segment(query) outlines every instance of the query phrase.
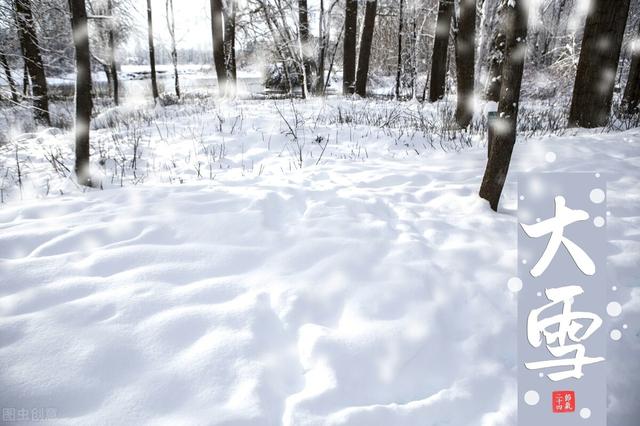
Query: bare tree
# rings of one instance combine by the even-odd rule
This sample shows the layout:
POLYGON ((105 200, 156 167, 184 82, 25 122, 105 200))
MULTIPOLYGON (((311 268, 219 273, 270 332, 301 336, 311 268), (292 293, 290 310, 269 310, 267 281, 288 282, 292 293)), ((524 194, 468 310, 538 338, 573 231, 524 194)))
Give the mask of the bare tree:
POLYGON ((521 84, 527 45, 527 0, 510 0, 505 10, 506 37, 505 56, 505 61, 502 67, 502 83, 498 111, 498 124, 490 142, 489 157, 480 190, 480 197, 488 200, 492 209, 497 212, 498 204, 507 175, 516 138, 517 126, 516 128, 519 105, 521 84))
MULTIPOLYGON (((485 99, 496 102, 499 101, 501 85, 502 66, 505 55, 505 43, 506 41, 504 23, 504 15, 507 2, 504 0, 498 0, 497 12, 497 16, 494 30, 489 48, 488 76, 485 91, 485 99)), ((480 56, 478 60, 482 60, 483 56, 480 56)))
POLYGON ((404 16, 403 9, 403 0, 400 0, 399 5, 398 29, 397 38, 397 66, 396 70, 395 93, 395 98, 398 99, 400 98, 401 85, 402 65, 402 49, 403 27, 404 16))
POLYGON ((26 69, 30 78, 35 110, 34 113, 35 118, 43 124, 50 125, 50 121, 48 91, 44 65, 42 58, 38 37, 36 32, 30 0, 15 0, 17 23, 21 46, 25 62, 26 69))
POLYGON ((158 87, 157 84, 156 63, 154 41, 153 28, 152 9, 151 0, 147 0, 147 12, 148 34, 149 56, 150 65, 151 71, 151 75, 152 93, 155 102, 159 97, 158 87))
POLYGON ((226 87, 227 79, 225 61, 224 43, 223 10, 222 0, 210 0, 211 12, 211 21, 213 45, 213 58, 218 82, 218 86, 220 95, 224 95, 226 91, 226 87))
POLYGON ((434 102, 443 98, 445 91, 448 45, 449 36, 453 11, 453 0, 439 0, 439 5, 436 26, 431 65, 430 88, 429 98, 430 102, 434 102))
POLYGON ((76 73, 75 120, 75 149, 76 153, 75 164, 75 171, 78 181, 81 185, 92 186, 89 167, 90 151, 90 131, 92 107, 92 86, 89 39, 86 7, 85 0, 69 0, 71 15, 71 24, 74 35, 76 73))
POLYGON ((307 97, 311 82, 311 64, 307 53, 309 41, 309 30, 308 13, 307 0, 298 0, 299 36, 298 39, 300 50, 300 55, 302 59, 303 89, 303 97, 307 97))
POLYGON ((639 112, 640 98, 640 27, 636 36, 636 40, 632 43, 631 47, 632 51, 631 52, 632 58, 627 81, 623 97, 623 105, 628 113, 634 113, 639 112))
POLYGON ((343 52, 343 95, 354 94, 354 88, 356 69, 356 55, 357 33, 357 13, 358 0, 346 0, 345 21, 343 52))
POLYGON ((166 12, 166 16, 167 26, 170 38, 171 44, 171 57, 174 70, 174 83, 175 91, 177 98, 181 97, 179 78, 178 67, 178 57, 176 41, 175 28, 175 16, 174 11, 173 0, 166 0, 165 4, 166 12))
POLYGON ((228 89, 234 91, 235 93, 237 81, 236 58, 235 42, 236 36, 236 9, 237 5, 235 0, 227 0, 224 9, 224 42, 225 66, 227 73, 227 79, 228 89))
POLYGON ((356 84, 355 93, 363 97, 366 96, 367 81, 368 77, 371 50, 375 23, 377 4, 377 0, 367 0, 365 8, 365 14, 362 32, 360 42, 360 48, 358 62, 356 84))
POLYGON ((591 9, 587 17, 574 87, 569 117, 569 125, 590 128, 604 126, 608 120, 612 102, 613 92, 621 48, 630 2, 629 0, 618 0, 614 6, 607 0, 593 0, 591 9))
POLYGON ((11 70, 6 56, 4 52, 0 51, 0 63, 4 71, 5 75, 11 94, 13 102, 17 103, 20 100, 18 91, 17 91, 15 83, 11 73, 11 70))
POLYGON ((460 18, 458 22, 458 30, 456 34, 457 95, 457 105, 455 115, 456 122, 462 128, 466 128, 470 123, 473 117, 473 104, 475 55, 475 36, 476 4, 476 0, 460 0, 460 18))
POLYGON ((118 68, 116 60, 115 47, 115 20, 113 10, 113 5, 112 0, 107 0, 107 8, 110 18, 108 23, 109 27, 108 36, 109 64, 109 69, 113 99, 116 106, 119 105, 119 89, 118 68))

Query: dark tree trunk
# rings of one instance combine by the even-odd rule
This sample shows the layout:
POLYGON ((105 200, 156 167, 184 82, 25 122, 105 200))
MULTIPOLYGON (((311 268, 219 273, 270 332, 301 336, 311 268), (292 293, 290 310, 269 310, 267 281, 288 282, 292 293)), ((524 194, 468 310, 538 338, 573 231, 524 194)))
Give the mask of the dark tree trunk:
POLYGON ((152 94, 155 102, 159 97, 157 82, 156 66, 155 53, 153 29, 152 9, 151 0, 147 0, 147 11, 148 33, 149 54, 151 73, 152 94))
POLYGON ((402 48, 403 26, 404 17, 403 8, 403 0, 400 0, 399 5, 399 21, 398 25, 397 46, 397 68, 396 72, 395 93, 395 98, 398 99, 400 98, 401 85, 402 65, 402 48))
POLYGON ((48 100, 48 89, 44 67, 34 23, 30 0, 15 0, 19 36, 26 66, 31 82, 31 87, 34 98, 35 118, 40 122, 46 125, 50 125, 50 118, 48 100))
POLYGON ((211 12, 211 22, 213 46, 213 58, 218 84, 219 91, 220 95, 224 95, 226 91, 227 78, 226 77, 225 55, 224 48, 224 36, 222 4, 222 0, 210 0, 211 12))
POLYGON ((305 98, 311 86, 311 63, 307 53, 309 41, 309 30, 308 13, 307 0, 298 0, 299 30, 300 55, 302 60, 303 72, 303 95, 305 98))
POLYGON ((345 23, 345 30, 343 54, 343 94, 345 95, 354 93, 354 88, 356 69, 356 55, 357 33, 357 8, 358 4, 357 0, 346 0, 345 23))
MULTIPOLYGON (((632 58, 628 78, 623 97, 623 106, 629 114, 639 112, 640 98, 640 46, 637 45, 632 47, 632 58)), ((639 28, 637 37, 640 39, 640 28, 639 28)))
POLYGON ((170 37, 171 43, 171 55, 172 63, 174 70, 174 85, 176 97, 179 98, 181 97, 178 68, 178 56, 176 43, 175 30, 175 16, 174 11, 173 0, 166 0, 165 7, 166 5, 166 15, 167 25, 170 37))
POLYGON ((29 77, 28 69, 26 60, 24 61, 23 72, 23 85, 22 83, 23 91, 23 97, 25 97, 29 95, 29 88, 30 84, 29 77))
POLYGON ((324 0, 320 0, 319 23, 318 39, 319 41, 317 68, 317 74, 315 82, 314 92, 317 94, 323 94, 324 85, 325 59, 328 39, 325 27, 325 21, 324 0))
POLYGON ((429 102, 434 102, 443 98, 445 90, 447 62, 448 44, 450 30, 453 11, 453 0, 439 0, 439 5, 433 49, 431 68, 429 102))
POLYGON ((377 0, 366 2, 364 21, 360 42, 360 48, 358 62, 356 85, 355 93, 365 98, 366 94, 366 91, 370 58, 375 22, 377 5, 377 0))
POLYGON ((462 128, 466 128, 470 123, 473 117, 473 104, 475 53, 475 34, 476 4, 476 0, 460 0, 460 16, 458 30, 456 37, 457 90, 457 104, 455 116, 457 124, 462 128))
POLYGON ((89 41, 85 0, 69 0, 72 29, 74 34, 75 58, 76 65, 75 122, 75 149, 76 153, 75 166, 76 177, 81 185, 91 186, 91 180, 89 167, 90 149, 90 130, 92 107, 92 98, 91 93, 92 87, 89 41))
POLYGON ((527 0, 515 0, 514 4, 505 8, 506 37, 505 60, 502 69, 502 84, 499 103, 497 123, 494 138, 490 143, 491 148, 487 165, 480 190, 480 197, 489 201, 492 209, 497 212, 498 204, 507 175, 512 154, 516 139, 517 127, 517 119, 521 86, 527 43, 527 0))
POLYGON ((0 62, 4 71, 11 94, 13 102, 19 102, 19 94, 17 91, 15 83, 12 76, 10 67, 5 54, 2 52, 0 52, 0 62))
POLYGON ((506 41, 504 23, 504 16, 506 5, 506 1, 502 1, 498 7, 496 25, 492 38, 489 51, 489 73, 485 93, 485 99, 490 101, 497 102, 499 101, 501 85, 501 80, 502 66, 505 55, 505 43, 506 41))
POLYGON ((629 0, 617 0, 614 6, 610 0, 593 0, 591 10, 587 16, 569 116, 569 125, 590 128, 604 126, 608 120, 612 102, 613 92, 621 48, 630 2, 629 0))
POLYGON ((109 14, 111 17, 109 24, 108 45, 109 53, 109 72, 111 80, 112 94, 115 106, 119 105, 119 85, 117 64, 115 56, 115 34, 113 16, 112 0, 108 0, 108 4, 107 5, 109 14))
POLYGON ((227 73, 228 84, 230 89, 235 92, 237 79, 235 42, 236 20, 236 6, 233 0, 228 0, 224 16, 224 27, 225 31, 224 40, 225 62, 225 66, 227 73))

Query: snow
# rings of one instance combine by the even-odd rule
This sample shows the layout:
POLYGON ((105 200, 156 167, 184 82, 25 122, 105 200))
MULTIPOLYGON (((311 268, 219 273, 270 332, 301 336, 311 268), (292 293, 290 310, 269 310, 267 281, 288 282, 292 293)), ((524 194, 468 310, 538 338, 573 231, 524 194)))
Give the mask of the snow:
MULTIPOLYGON (((14 138, 27 173, 22 192, 7 187, 0 213, 0 396, 3 407, 56 409, 56 416, 47 424, 384 425, 514 426, 516 405, 516 296, 509 281, 516 273, 516 181, 518 171, 598 171, 609 179, 607 198, 611 280, 624 313, 612 320, 622 339, 609 341, 610 426, 629 426, 638 416, 640 356, 639 211, 640 128, 616 133, 569 130, 562 136, 531 137, 517 145, 500 212, 496 215, 477 195, 486 159, 486 147, 476 138, 470 148, 445 144, 446 151, 430 148, 426 136, 403 129, 329 123, 317 117, 336 114, 337 104, 228 101, 212 111, 193 109, 182 115, 170 108, 147 111, 139 124, 128 123, 141 137, 137 178, 133 176, 131 152, 122 150, 126 170, 121 189, 117 166, 118 131, 101 128, 92 133, 97 146, 111 153, 102 168, 94 151, 92 169, 106 189, 83 192, 53 170, 45 155, 55 147, 68 162, 72 145, 71 134, 46 131, 14 138), (299 136, 296 143, 274 107, 278 106, 299 136), (555 162, 545 160, 548 152, 556 153, 555 162)), ((4 168, 10 168, 16 154, 14 146, 1 151, 4 168)), ((396 104, 377 105, 381 117, 396 104)))

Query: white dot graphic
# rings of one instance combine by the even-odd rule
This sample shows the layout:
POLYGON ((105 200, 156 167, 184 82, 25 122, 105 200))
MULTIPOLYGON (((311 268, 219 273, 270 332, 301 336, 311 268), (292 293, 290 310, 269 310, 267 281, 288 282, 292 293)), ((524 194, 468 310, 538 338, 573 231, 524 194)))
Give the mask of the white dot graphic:
POLYGON ((622 337, 622 333, 620 330, 616 329, 615 329, 610 332, 610 338, 615 341, 619 341, 622 337))
POLYGON ((524 195, 522 195, 518 198, 521 200, 524 200, 525 199, 524 195))
POLYGON ((600 173, 595 173, 595 177, 598 178, 601 176, 600 173))
POLYGON ((596 188, 591 191, 589 196, 591 201, 594 203, 598 204, 602 203, 605 199, 605 194, 603 190, 599 188, 596 188))
POLYGON ((533 390, 528 390, 524 395, 524 400, 528 405, 533 406, 537 405, 540 399, 538 392, 537 392, 533 390))
POLYGON ((553 152, 547 152, 545 156, 545 160, 550 163, 552 163, 556 161, 557 155, 553 152))
POLYGON ((542 378, 544 377, 544 373, 539 373, 539 377, 542 378))
POLYGON ((600 227, 604 226, 605 222, 605 220, 603 217, 599 216, 595 217, 593 222, 596 227, 600 227))
POLYGON ((522 289, 523 285, 522 281, 518 278, 517 277, 513 277, 508 280, 508 287, 511 292, 518 292, 522 289))
POLYGON ((609 302, 606 308, 607 313, 612 317, 618 317, 622 312, 622 306, 617 302, 609 302))
POLYGON ((612 290, 615 291, 617 291, 617 286, 612 286, 612 290))
POLYGON ((537 296, 540 297, 542 296, 542 292, 537 292, 537 296))
POLYGON ((522 262, 523 265, 526 265, 527 264, 527 260, 525 259, 523 259, 522 262))
POLYGON ((590 418, 591 416, 591 410, 588 408, 582 408, 579 413, 581 418, 586 419, 590 418))
POLYGON ((623 324, 622 328, 624 329, 628 329, 628 325, 627 324, 623 324))

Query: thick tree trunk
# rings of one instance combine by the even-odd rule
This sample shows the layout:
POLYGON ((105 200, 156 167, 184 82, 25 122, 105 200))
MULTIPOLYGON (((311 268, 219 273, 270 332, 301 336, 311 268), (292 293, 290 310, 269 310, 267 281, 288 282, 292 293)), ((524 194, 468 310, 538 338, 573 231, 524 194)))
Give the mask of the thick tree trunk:
POLYGON ((356 83, 355 93, 363 97, 366 97, 366 91, 372 43, 375 23, 377 4, 377 0, 368 0, 366 3, 364 20, 360 43, 360 49, 359 53, 356 83))
MULTIPOLYGON (((505 45, 506 41, 504 23, 504 15, 507 5, 506 1, 500 0, 498 7, 495 29, 492 38, 489 50, 488 76, 485 91, 485 99, 494 102, 498 102, 500 98, 502 66, 505 55, 505 45)), ((482 60, 482 56, 478 59, 482 60)))
POLYGON ((148 33, 149 54, 151 73, 152 94, 155 102, 159 97, 157 82, 156 65, 155 52, 154 41, 153 28, 152 9, 151 0, 147 0, 147 11, 148 33))
POLYGON ((226 86, 227 82, 225 61, 224 42, 223 11, 222 0, 210 0, 211 12, 211 22, 213 46, 213 59, 217 77, 220 96, 226 94, 226 86))
POLYGON ((475 34, 476 4, 476 0, 460 0, 460 16, 456 41, 457 86, 457 105, 455 115, 456 122, 462 128, 466 128, 470 123, 473 117, 474 72, 475 60, 475 34))
POLYGON ((308 13, 307 0, 298 0, 299 33, 300 55, 302 60, 303 76, 303 96, 306 98, 311 85, 311 62, 307 53, 309 49, 309 30, 308 13))
POLYGON ((181 97, 178 68, 178 57, 175 33, 175 16, 174 11, 173 0, 166 0, 165 7, 166 5, 166 14, 167 26, 170 38, 171 44, 171 55, 172 63, 174 70, 174 85, 176 97, 179 98, 181 97))
POLYGON ((447 62, 448 44, 450 30, 453 11, 453 0, 439 0, 439 5, 432 56, 429 99, 431 103, 443 98, 445 91, 447 62))
POLYGON ((640 28, 639 28, 636 41, 632 44, 631 63, 628 78, 623 97, 623 106, 628 113, 635 113, 640 111, 639 107, 640 105, 640 28))
POLYGON ((0 62, 4 71, 8 85, 11 93, 12 99, 15 103, 19 102, 19 94, 17 91, 15 83, 12 76, 11 71, 6 55, 2 52, 0 52, 0 62))
POLYGON ((50 125, 50 118, 48 100, 48 89, 44 67, 34 23, 30 0, 15 0, 19 36, 26 66, 31 82, 31 87, 34 98, 35 118, 40 122, 46 125, 50 125))
POLYGON ((527 44, 527 0, 514 0, 505 8, 506 33, 505 62, 502 68, 502 83, 496 128, 494 139, 490 142, 491 150, 480 190, 480 197, 489 201, 492 209, 497 212, 498 204, 507 175, 512 154, 516 139, 520 91, 527 44))
POLYGON ((357 33, 357 14, 358 0, 346 0, 345 23, 345 32, 343 48, 343 94, 345 95, 354 93, 354 88, 356 69, 356 55, 357 33))
POLYGON ((225 32, 224 39, 225 67, 227 72, 228 88, 235 93, 237 81, 236 58, 235 42, 236 20, 236 6, 234 0, 227 0, 227 5, 224 11, 224 26, 225 32))
POLYGON ((69 0, 72 27, 74 34, 75 58, 76 65, 75 124, 75 149, 76 153, 75 166, 76 177, 81 185, 91 186, 91 180, 89 167, 90 149, 90 131, 92 107, 92 98, 91 94, 92 88, 90 54, 86 7, 85 0, 69 0))
POLYGON ((401 85, 402 67, 402 49, 403 27, 404 16, 403 9, 403 0, 400 0, 399 5, 399 18, 397 40, 397 68, 396 72, 395 93, 395 98, 398 99, 400 98, 401 85))
POLYGON ((119 105, 119 90, 118 69, 115 54, 115 32, 114 28, 112 0, 108 0, 108 12, 111 17, 109 24, 108 44, 109 54, 109 72, 111 80, 112 94, 115 106, 119 105))
POLYGON ((22 83, 23 91, 23 97, 25 97, 29 95, 29 90, 30 82, 27 64, 27 63, 26 59, 24 62, 23 71, 23 85, 22 83))
POLYGON ((612 102, 613 92, 621 48, 630 2, 629 0, 617 0, 614 6, 610 0, 593 0, 591 9, 587 17, 573 92, 571 107, 569 117, 569 125, 590 128, 604 126, 608 120, 612 102))

